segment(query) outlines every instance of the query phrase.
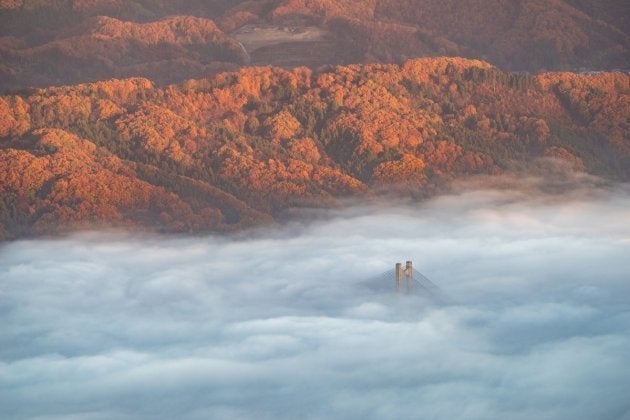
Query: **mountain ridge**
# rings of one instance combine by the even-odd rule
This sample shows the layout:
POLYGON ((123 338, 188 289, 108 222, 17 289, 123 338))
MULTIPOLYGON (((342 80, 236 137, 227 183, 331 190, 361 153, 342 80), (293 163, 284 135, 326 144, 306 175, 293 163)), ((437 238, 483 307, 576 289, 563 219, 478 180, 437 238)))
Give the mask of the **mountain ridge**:
POLYGON ((37 89, 0 98, 0 197, 0 222, 5 239, 59 232, 87 226, 121 226, 168 232, 227 232, 283 219, 290 208, 333 206, 344 198, 377 196, 385 192, 419 199, 443 191, 452 180, 479 174, 497 174, 511 171, 514 164, 531 165, 540 158, 558 158, 571 168, 614 180, 629 180, 630 145, 627 112, 630 105, 630 75, 620 73, 581 75, 570 73, 547 73, 536 76, 502 72, 486 62, 456 58, 411 59, 402 65, 386 64, 338 66, 319 70, 251 67, 161 88, 147 79, 112 80, 74 86, 37 89))
POLYGON ((328 33, 329 40, 320 44, 275 42, 269 39, 269 45, 254 60, 255 64, 293 67, 349 64, 354 63, 401 63, 410 58, 434 56, 459 56, 486 60, 505 70, 537 72, 548 70, 603 70, 630 68, 630 39, 623 21, 629 19, 630 11, 616 0, 610 0, 598 8, 589 0, 517 0, 469 0, 465 2, 426 0, 313 1, 295 0, 161 2, 104 0, 85 1, 59 0, 55 2, 5 1, 0 6, 0 89, 74 84, 110 78, 148 77, 162 84, 180 83, 190 78, 198 78, 248 64, 247 54, 235 38, 235 33, 246 25, 273 26, 279 30, 302 30, 310 25, 328 33), (287 54, 297 55, 287 60, 287 54))

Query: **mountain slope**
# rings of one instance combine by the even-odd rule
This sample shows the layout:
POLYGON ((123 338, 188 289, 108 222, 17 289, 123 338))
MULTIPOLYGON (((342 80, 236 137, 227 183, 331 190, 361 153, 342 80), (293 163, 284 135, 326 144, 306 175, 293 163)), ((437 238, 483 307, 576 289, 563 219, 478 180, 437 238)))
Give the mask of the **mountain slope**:
POLYGON ((363 63, 401 63, 413 57, 456 56, 482 59, 507 70, 538 72, 544 70, 598 70, 630 68, 630 40, 625 23, 630 19, 630 8, 617 0, 598 2, 590 0, 392 0, 333 1, 329 0, 275 0, 243 1, 211 0, 185 1, 56 0, 52 2, 5 0, 0 5, 0 89, 72 84, 111 78, 148 77, 162 84, 180 82, 249 64, 291 67, 363 63), (244 51, 238 40, 244 32, 258 30, 257 50, 244 51), (315 41, 299 38, 299 33, 318 33, 322 36, 315 41), (266 36, 265 31, 288 37, 266 36))
MULTIPOLYGON (((535 71, 544 68, 574 68, 628 67, 628 36, 621 31, 576 9, 563 0, 469 0, 465 1, 447 0, 367 0, 360 2, 345 2, 290 0, 272 12, 275 19, 284 18, 294 15, 308 15, 328 21, 343 20, 369 27, 376 22, 402 25, 408 25, 416 30, 419 37, 427 40, 429 45, 447 40, 457 45, 458 56, 482 57, 506 69, 535 71)), ((357 41, 366 43, 363 47, 379 60, 387 60, 387 54, 400 54, 399 48, 379 49, 374 40, 356 37, 357 41)), ((421 48, 403 55, 421 56, 427 53, 421 48)), ((342 38, 352 33, 341 33, 342 38)), ((614 10, 617 6, 611 3, 610 7, 614 10)), ((432 56, 440 53, 434 50, 432 56)))
POLYGON ((0 50, 4 63, 11 71, 4 82, 13 86, 28 85, 31 80, 42 86, 71 83, 77 80, 90 80, 137 75, 150 77, 161 82, 170 82, 172 69, 175 80, 232 68, 244 62, 245 56, 239 44, 222 33, 211 20, 191 17, 172 17, 155 22, 140 24, 102 16, 88 19, 79 26, 60 35, 55 40, 36 47, 17 50, 11 49, 0 50), (219 63, 232 63, 232 67, 225 65, 219 63))
POLYGON ((538 160, 552 158, 572 168, 612 179, 630 179, 630 148, 628 112, 630 105, 630 76, 620 73, 585 75, 546 73, 535 77, 502 72, 483 61, 446 58, 411 60, 402 65, 351 65, 313 72, 307 69, 249 68, 161 89, 146 79, 130 79, 28 91, 0 98, 0 223, 5 239, 96 224, 100 226, 133 226, 161 231, 228 231, 284 218, 292 207, 335 206, 338 199, 353 196, 372 196, 387 192, 422 198, 444 189, 451 179, 477 174, 495 174, 537 164, 538 160))

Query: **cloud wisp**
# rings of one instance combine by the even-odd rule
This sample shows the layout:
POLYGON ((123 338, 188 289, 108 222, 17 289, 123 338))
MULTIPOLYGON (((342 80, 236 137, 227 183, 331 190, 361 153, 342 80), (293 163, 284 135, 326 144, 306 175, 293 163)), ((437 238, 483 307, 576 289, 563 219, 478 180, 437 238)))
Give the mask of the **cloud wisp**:
POLYGON ((491 188, 441 197, 420 205, 342 210, 323 221, 289 226, 247 238, 143 238, 103 233, 84 234, 62 239, 15 242, 0 248, 0 408, 7 418, 67 419, 209 418, 228 419, 383 419, 487 419, 630 418, 627 390, 630 386, 630 300, 630 196, 626 188, 549 200, 491 188), (445 303, 403 295, 366 286, 366 281, 408 258, 449 297, 445 303))

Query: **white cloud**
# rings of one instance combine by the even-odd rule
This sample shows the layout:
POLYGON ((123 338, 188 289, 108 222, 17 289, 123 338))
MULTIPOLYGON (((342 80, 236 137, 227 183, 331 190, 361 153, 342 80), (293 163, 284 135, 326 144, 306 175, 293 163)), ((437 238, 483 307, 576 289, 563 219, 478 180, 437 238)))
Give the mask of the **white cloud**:
POLYGON ((95 232, 56 240, 14 242, 0 250, 0 404, 6 418, 85 419, 171 418, 268 419, 390 418, 461 419, 553 419, 630 418, 628 402, 630 338, 630 221, 628 189, 549 195, 514 189, 466 191, 425 203, 383 208, 372 205, 329 213, 331 218, 235 238, 143 238, 95 232), (446 300, 444 304, 387 291, 393 284, 376 287, 365 282, 409 259, 441 288, 446 300))

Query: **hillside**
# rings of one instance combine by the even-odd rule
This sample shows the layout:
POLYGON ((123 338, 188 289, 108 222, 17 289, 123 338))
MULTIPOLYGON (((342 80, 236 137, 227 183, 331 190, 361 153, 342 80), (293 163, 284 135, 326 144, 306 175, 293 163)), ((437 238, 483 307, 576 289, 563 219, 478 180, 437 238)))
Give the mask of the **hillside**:
POLYGON ((568 4, 585 13, 595 19, 610 25, 622 31, 626 34, 630 34, 630 28, 628 25, 628 17, 630 14, 630 4, 624 0, 567 0, 568 4))
POLYGON ((39 86, 59 85, 85 80, 97 80, 115 77, 144 76, 164 83, 234 68, 245 61, 245 56, 239 44, 219 30, 211 20, 191 17, 173 17, 150 23, 125 22, 112 18, 101 16, 87 19, 79 26, 40 46, 16 50, 8 48, 0 51, 5 66, 10 68, 5 75, 4 83, 14 87, 33 84, 39 86))
POLYGON ((543 69, 560 69, 628 67, 628 48, 630 44, 628 35, 614 25, 622 22, 612 16, 625 16, 626 22, 630 14, 630 10, 616 2, 605 2, 597 7, 582 1, 579 10, 565 1, 531 0, 469 0, 465 1, 447 0, 371 0, 342 2, 321 0, 317 1, 289 0, 272 12, 273 18, 277 20, 298 15, 307 16, 320 21, 326 26, 336 28, 338 37, 362 54, 363 59, 370 61, 394 62, 408 57, 444 55, 454 55, 485 59, 505 69, 521 71, 537 71, 543 69))
POLYGON ((571 168, 611 179, 629 180, 630 156, 630 76, 620 73, 585 75, 552 72, 534 76, 505 73, 482 61, 444 58, 412 60, 400 65, 351 65, 313 71, 308 69, 248 68, 163 88, 146 79, 112 80, 89 84, 24 91, 0 97, 0 234, 4 239, 97 226, 115 226, 174 232, 229 231, 285 218, 292 208, 337 205, 339 199, 392 193, 419 198, 444 190, 452 179, 477 174, 495 174, 534 164, 540 158, 553 158, 571 168))
POLYGON ((489 61, 503 70, 538 72, 544 70, 598 70, 630 68, 630 39, 625 22, 630 18, 628 3, 615 0, 596 2, 589 0, 352 0, 273 0, 243 1, 209 0, 183 1, 58 0, 54 1, 4 0, 0 2, 0 90, 82 83, 110 78, 147 77, 161 84, 176 83, 234 69, 247 64, 280 66, 285 68, 360 63, 401 63, 410 58, 438 56, 461 56, 489 61))

